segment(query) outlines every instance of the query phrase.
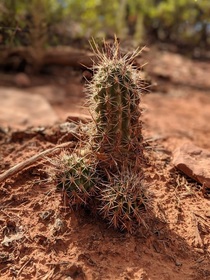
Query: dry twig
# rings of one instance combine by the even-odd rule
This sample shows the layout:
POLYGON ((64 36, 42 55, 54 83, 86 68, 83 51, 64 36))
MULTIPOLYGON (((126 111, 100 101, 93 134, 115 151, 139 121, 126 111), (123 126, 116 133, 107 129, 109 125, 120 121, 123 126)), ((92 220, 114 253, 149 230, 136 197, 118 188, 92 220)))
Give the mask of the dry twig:
POLYGON ((52 148, 50 148, 44 151, 29 158, 24 161, 17 164, 8 170, 1 174, 0 175, 0 182, 1 182, 11 176, 28 166, 32 164, 38 160, 42 158, 48 154, 55 152, 58 148, 59 149, 67 147, 74 147, 75 144, 71 142, 65 142, 67 143, 63 143, 52 148))
POLYGON ((32 258, 30 258, 25 262, 24 263, 20 269, 17 274, 17 278, 18 277, 26 266, 31 262, 32 258))

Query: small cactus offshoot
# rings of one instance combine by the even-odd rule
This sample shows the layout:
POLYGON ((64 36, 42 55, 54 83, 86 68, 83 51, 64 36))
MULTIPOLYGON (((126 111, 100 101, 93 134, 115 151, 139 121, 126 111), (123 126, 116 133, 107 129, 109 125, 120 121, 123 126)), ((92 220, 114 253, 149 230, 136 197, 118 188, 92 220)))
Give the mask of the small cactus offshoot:
POLYGON ((98 46, 93 42, 93 47, 99 60, 98 64, 94 66, 94 74, 92 82, 89 84, 90 106, 90 110, 94 120, 95 128, 93 132, 92 142, 93 148, 99 156, 99 158, 106 158, 106 160, 111 162, 110 166, 117 163, 119 168, 123 165, 129 165, 133 168, 142 153, 142 137, 141 128, 142 126, 140 118, 141 114, 141 110, 139 106, 140 102, 141 86, 141 80, 139 74, 139 72, 132 64, 133 59, 141 52, 138 50, 128 57, 128 55, 122 56, 119 49, 119 44, 116 40, 113 46, 105 45, 105 52, 99 51, 98 46))
POLYGON ((84 157, 81 157, 75 154, 68 156, 67 155, 63 157, 58 165, 62 166, 60 171, 56 172, 55 180, 57 184, 57 187, 65 191, 69 198, 70 204, 71 206, 78 205, 86 205, 96 191, 97 187, 97 183, 98 179, 96 169, 96 163, 95 163, 84 157))
POLYGON ((109 179, 111 180, 106 184, 100 194, 100 212, 104 219, 108 220, 110 224, 117 228, 121 229, 125 229, 131 232, 134 225, 137 224, 144 224, 144 221, 142 217, 142 213, 145 208, 147 208, 148 199, 147 190, 142 181, 139 175, 128 172, 118 174, 109 179))

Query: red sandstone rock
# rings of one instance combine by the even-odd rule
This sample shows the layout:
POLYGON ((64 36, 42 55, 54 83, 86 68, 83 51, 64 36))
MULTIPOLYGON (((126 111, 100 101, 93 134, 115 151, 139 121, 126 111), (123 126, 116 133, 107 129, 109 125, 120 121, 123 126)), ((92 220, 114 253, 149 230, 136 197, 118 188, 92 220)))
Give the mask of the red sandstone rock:
POLYGON ((58 119, 58 117, 50 105, 45 98, 40 95, 36 94, 32 94, 29 92, 22 92, 21 90, 13 88, 0 88, 0 126, 9 126, 15 128, 20 128, 22 129, 31 126, 37 126, 42 125, 42 126, 54 124, 58 119))
POLYGON ((185 143, 181 146, 176 149, 173 154, 173 162, 174 166, 190 177, 194 179, 204 185, 204 187, 210 187, 210 151, 208 150, 203 149, 194 145, 194 144, 187 142, 189 143, 185 143))
POLYGON ((15 84, 19 87, 29 87, 31 85, 31 81, 28 75, 24 73, 19 73, 14 76, 15 84))

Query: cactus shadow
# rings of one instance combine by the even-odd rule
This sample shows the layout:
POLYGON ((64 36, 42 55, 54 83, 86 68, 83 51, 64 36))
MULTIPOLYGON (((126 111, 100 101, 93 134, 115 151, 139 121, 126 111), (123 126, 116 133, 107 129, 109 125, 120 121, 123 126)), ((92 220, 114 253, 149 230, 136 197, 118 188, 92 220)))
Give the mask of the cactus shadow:
POLYGON ((108 227, 106 223, 89 212, 82 209, 77 212, 74 217, 77 221, 77 225, 72 234, 72 240, 77 243, 78 260, 83 269, 86 279, 179 279, 207 279, 202 275, 210 275, 207 260, 203 262, 202 266, 195 260, 202 259, 203 254, 190 245, 185 238, 178 234, 170 227, 170 223, 167 223, 156 217, 156 213, 151 214, 147 222, 149 227, 137 227, 135 232, 132 234, 113 229, 112 227, 108 227))

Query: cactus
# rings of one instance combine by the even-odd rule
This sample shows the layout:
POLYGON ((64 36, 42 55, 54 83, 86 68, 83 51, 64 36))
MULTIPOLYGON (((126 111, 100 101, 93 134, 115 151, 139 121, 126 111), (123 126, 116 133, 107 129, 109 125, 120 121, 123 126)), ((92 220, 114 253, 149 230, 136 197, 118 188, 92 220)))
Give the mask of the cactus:
POLYGON ((139 106, 140 102, 141 84, 139 73, 131 63, 135 56, 139 54, 139 50, 130 56, 121 56, 119 49, 119 45, 116 40, 113 46, 105 45, 106 52, 100 52, 96 44, 93 44, 97 54, 99 61, 98 65, 95 66, 95 74, 92 81, 89 86, 90 98, 90 108, 94 121, 95 127, 92 138, 93 148, 99 156, 99 159, 103 158, 107 161, 109 161, 111 166, 116 162, 119 168, 130 165, 133 167, 136 163, 137 155, 142 155, 142 143, 141 122, 139 119, 141 115, 141 110, 139 106))
POLYGON ((110 182, 106 184, 103 190, 102 189, 99 198, 100 202, 100 206, 99 210, 104 219, 108 220, 110 224, 117 228, 121 229, 125 229, 130 232, 131 232, 135 224, 144 224, 144 220, 142 217, 142 211, 148 204, 148 191, 142 181, 138 174, 134 174, 129 171, 116 175, 110 178, 110 182))
POLYGON ((143 141, 141 116, 140 101, 142 82, 139 71, 131 64, 135 57, 139 54, 138 50, 131 55, 121 55, 119 49, 119 44, 116 39, 112 46, 105 43, 105 49, 101 53, 94 41, 92 46, 98 58, 98 64, 94 66, 94 76, 88 87, 90 106, 90 110, 93 121, 81 130, 80 142, 78 146, 81 150, 76 149, 73 155, 67 156, 61 159, 61 169, 58 167, 55 173, 55 179, 58 187, 63 189, 69 197, 71 206, 88 205, 92 213, 96 208, 103 218, 116 228, 122 229, 126 229, 131 232, 134 225, 144 223, 142 216, 142 209, 147 207, 148 197, 147 191, 143 183, 142 176, 143 141))
POLYGON ((88 159, 89 158, 79 156, 75 154, 69 156, 65 155, 60 161, 57 165, 59 165, 61 170, 55 173, 55 180, 58 188, 64 190, 68 196, 70 201, 70 206, 86 205, 91 198, 95 194, 97 187, 98 177, 96 172, 97 166, 95 162, 88 159))

